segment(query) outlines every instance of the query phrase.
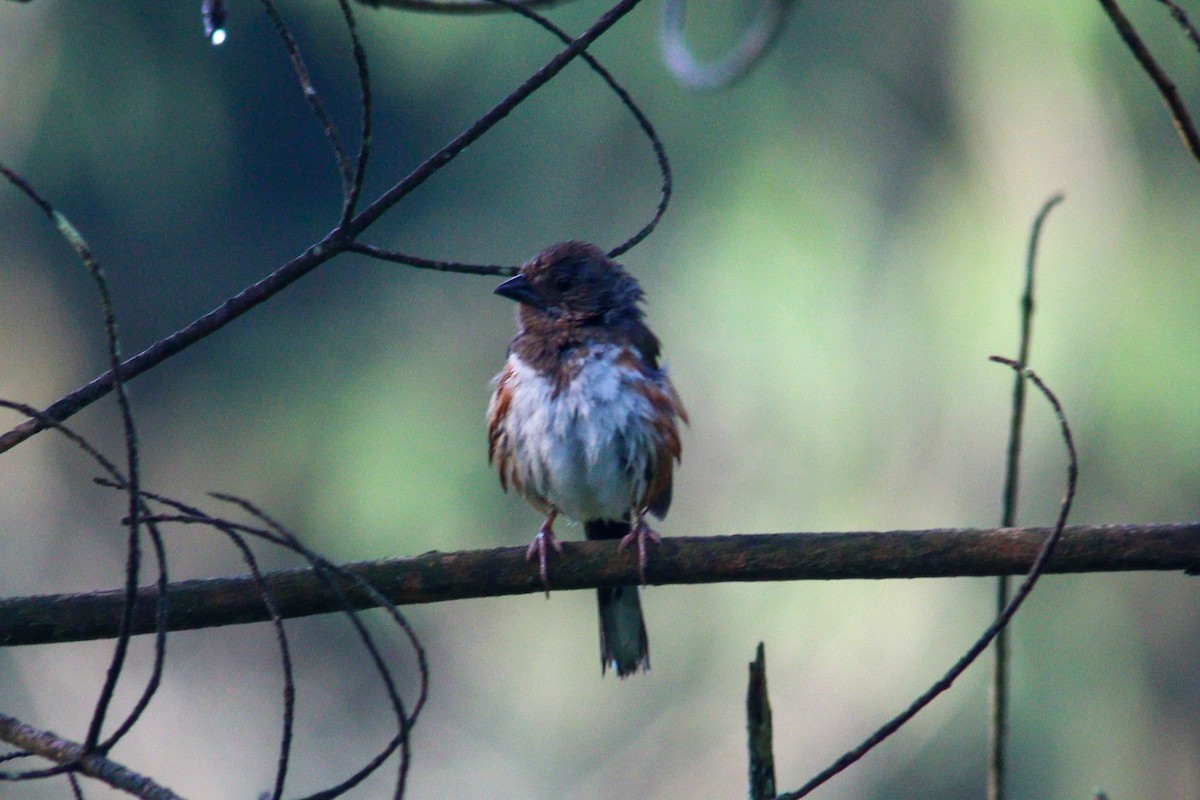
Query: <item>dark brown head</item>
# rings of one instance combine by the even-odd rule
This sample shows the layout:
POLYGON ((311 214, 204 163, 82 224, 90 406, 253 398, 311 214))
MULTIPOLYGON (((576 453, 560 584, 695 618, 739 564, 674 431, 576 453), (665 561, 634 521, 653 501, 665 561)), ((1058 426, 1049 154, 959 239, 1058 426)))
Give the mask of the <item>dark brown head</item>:
POLYGON ((642 316, 637 302, 643 298, 642 290, 634 278, 596 246, 581 241, 569 241, 549 247, 522 266, 520 273, 497 287, 495 293, 520 302, 522 324, 552 322, 573 327, 596 325, 626 326, 638 323, 642 316))

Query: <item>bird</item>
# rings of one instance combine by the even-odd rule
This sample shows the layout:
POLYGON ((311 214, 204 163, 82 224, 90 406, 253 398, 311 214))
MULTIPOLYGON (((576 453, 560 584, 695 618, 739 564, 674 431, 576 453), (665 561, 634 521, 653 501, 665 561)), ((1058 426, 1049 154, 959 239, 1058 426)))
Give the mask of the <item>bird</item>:
MULTIPOLYGON (((497 286, 494 293, 517 302, 518 332, 510 344, 504 368, 493 381, 487 416, 488 458, 497 469, 503 491, 511 489, 546 517, 526 553, 527 561, 536 561, 546 593, 550 552, 563 553, 552 526, 560 514, 583 524, 586 539, 620 539, 619 550, 636 546, 640 574, 644 583, 648 544, 661 538, 644 520, 648 513, 662 520, 671 504, 674 468, 681 458, 680 422, 688 424, 688 415, 660 359, 660 342, 646 324, 641 306, 644 294, 637 280, 593 243, 568 240, 545 249, 523 265, 515 276, 497 286)), ((637 585, 598 588, 602 676, 610 666, 622 678, 650 667, 648 639, 637 585)))

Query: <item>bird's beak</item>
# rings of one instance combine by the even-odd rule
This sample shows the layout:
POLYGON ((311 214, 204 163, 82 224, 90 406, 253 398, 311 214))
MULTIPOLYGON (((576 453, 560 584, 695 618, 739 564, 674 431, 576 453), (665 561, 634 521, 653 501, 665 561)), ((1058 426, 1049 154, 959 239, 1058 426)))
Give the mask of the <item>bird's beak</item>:
POLYGON ((495 294, 532 306, 541 307, 543 303, 524 274, 519 274, 502 283, 494 289, 495 294))

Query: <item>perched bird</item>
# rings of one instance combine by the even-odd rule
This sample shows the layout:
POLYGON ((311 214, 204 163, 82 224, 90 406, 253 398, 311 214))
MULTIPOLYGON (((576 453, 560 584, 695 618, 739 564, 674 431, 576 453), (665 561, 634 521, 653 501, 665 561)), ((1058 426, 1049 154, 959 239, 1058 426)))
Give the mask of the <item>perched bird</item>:
MULTIPOLYGON (((537 559, 543 584, 547 583, 549 550, 562 551, 552 526, 559 513, 583 523, 587 539, 621 539, 620 549, 636 544, 640 569, 644 576, 647 540, 660 540, 644 519, 648 512, 663 519, 671 502, 673 469, 681 454, 678 421, 688 422, 686 412, 659 359, 659 341, 646 325, 638 304, 644 295, 636 279, 592 244, 571 240, 546 249, 524 265, 519 274, 498 286, 494 292, 518 302, 518 333, 510 345, 506 365, 496 378, 488 412, 489 460, 497 465, 502 488, 511 488, 547 517, 526 553, 529 560, 537 559)), ((637 585, 598 589, 602 673, 611 665, 621 678, 649 666, 648 644, 637 585)))

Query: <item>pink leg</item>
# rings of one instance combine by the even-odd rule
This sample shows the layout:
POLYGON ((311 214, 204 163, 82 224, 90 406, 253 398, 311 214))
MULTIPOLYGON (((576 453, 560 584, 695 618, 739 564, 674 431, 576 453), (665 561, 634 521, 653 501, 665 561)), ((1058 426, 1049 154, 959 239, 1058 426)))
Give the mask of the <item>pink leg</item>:
POLYGON ((548 555, 551 548, 560 554, 562 553, 562 545, 557 539, 553 531, 552 527, 558 513, 557 509, 552 509, 543 523, 526 552, 526 561, 533 561, 536 555, 539 565, 539 573, 547 595, 549 595, 548 578, 548 555))
POLYGON ((622 539, 618 547, 619 552, 637 541, 639 571, 641 582, 645 585, 645 572, 647 561, 647 551, 646 544, 648 540, 657 544, 661 542, 661 536, 647 525, 644 519, 645 511, 636 514, 636 520, 632 527, 631 532, 622 539))

